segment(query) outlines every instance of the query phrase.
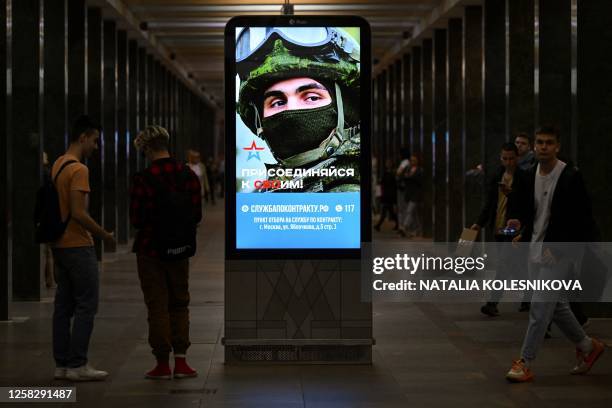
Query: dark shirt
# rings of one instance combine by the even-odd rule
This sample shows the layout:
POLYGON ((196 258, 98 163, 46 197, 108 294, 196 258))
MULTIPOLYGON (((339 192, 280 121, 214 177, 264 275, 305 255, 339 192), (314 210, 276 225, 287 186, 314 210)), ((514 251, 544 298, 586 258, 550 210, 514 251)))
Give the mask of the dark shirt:
POLYGON ((381 201, 386 204, 395 204, 397 201, 397 187, 395 175, 390 171, 385 171, 381 181, 381 186, 382 194, 381 201))
MULTIPOLYGON (((505 169, 500 167, 493 178, 488 182, 486 193, 485 202, 476 223, 482 227, 493 227, 497 217, 497 211, 499 195, 499 184, 502 180, 505 169)), ((527 182, 527 173, 519 168, 514 171, 511 191, 507 196, 506 219, 512 218, 517 214, 521 214, 525 211, 518 208, 524 204, 519 198, 519 193, 525 190, 525 185, 527 182)))
MULTIPOLYGON (((581 174, 578 169, 568 164, 561 173, 558 180, 552 197, 549 222, 543 242, 595 242, 599 240, 599 232, 592 213, 590 198, 581 174)), ((523 225, 522 236, 522 241, 531 242, 534 220, 536 210, 534 202, 535 186, 535 181, 537 165, 528 172, 525 188, 520 194, 520 199, 522 204, 520 212, 516 214, 523 225)))
POLYGON ((421 202, 423 197, 423 178, 424 176, 422 167, 417 167, 414 173, 410 173, 411 168, 409 168, 405 177, 405 188, 404 192, 405 200, 408 201, 421 202))
POLYGON ((518 167, 523 170, 526 171, 530 170, 532 168, 537 164, 533 150, 530 150, 523 156, 519 158, 518 163, 518 167))
POLYGON ((156 203, 155 194, 155 188, 150 183, 144 173, 148 173, 154 177, 171 191, 188 191, 192 198, 192 208, 194 220, 197 224, 201 221, 202 215, 200 182, 197 176, 187 165, 172 158, 154 160, 150 167, 134 175, 130 195, 130 222, 138 230, 132 251, 152 257, 158 256, 153 246, 152 240, 153 232, 153 220, 156 203))

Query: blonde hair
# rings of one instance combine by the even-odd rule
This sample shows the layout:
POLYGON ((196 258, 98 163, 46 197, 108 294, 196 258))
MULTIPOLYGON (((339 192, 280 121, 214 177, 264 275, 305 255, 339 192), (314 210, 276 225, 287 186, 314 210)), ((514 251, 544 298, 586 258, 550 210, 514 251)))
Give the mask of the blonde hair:
POLYGON ((169 142, 170 137, 168 131, 164 128, 160 126, 156 125, 150 125, 140 132, 134 141, 134 145, 136 149, 140 150, 144 150, 148 147, 156 151, 162 150, 168 148, 169 142))

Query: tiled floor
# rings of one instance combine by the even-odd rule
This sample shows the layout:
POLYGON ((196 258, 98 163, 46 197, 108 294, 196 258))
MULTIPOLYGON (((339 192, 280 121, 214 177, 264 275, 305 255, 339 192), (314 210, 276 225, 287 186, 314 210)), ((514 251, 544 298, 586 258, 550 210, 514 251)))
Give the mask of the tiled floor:
MULTIPOLYGON (((200 373, 198 378, 176 381, 151 382, 141 375, 154 364, 146 340, 146 316, 135 268, 135 258, 125 250, 102 265, 102 297, 91 346, 91 364, 112 373, 105 383, 84 383, 77 386, 78 404, 65 404, 66 407, 255 407, 278 408, 309 407, 558 407, 612 407, 612 351, 607 352, 589 376, 575 377, 566 374, 573 363, 572 346, 557 332, 545 344, 535 366, 536 383, 510 386, 503 378, 511 360, 517 356, 526 324, 526 315, 516 312, 516 304, 501 304, 502 316, 494 320, 481 316, 476 304, 388 303, 374 305, 375 344, 372 366, 227 366, 223 364, 223 348, 220 341, 223 331, 223 212, 219 205, 206 210, 206 220, 200 231, 200 251, 192 263, 191 282, 191 335, 193 344, 189 351, 189 360, 200 373)), ((0 323, 0 386, 61 386, 67 383, 52 380, 53 365, 50 342, 52 305, 51 291, 43 302, 12 304, 12 316, 28 318, 24 322, 0 323)), ((612 320, 593 320, 589 332, 610 342, 612 335, 612 320)), ((391 233, 382 232, 375 238, 383 240, 395 239, 391 233)))

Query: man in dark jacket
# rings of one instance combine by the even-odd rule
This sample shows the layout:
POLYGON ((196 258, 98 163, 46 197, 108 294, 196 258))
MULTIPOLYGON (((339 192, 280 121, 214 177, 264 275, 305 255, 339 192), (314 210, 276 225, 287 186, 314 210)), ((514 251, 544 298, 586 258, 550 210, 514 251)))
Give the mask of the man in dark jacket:
MULTIPOLYGON (((517 197, 517 192, 524 188, 526 173, 518 167, 518 150, 516 145, 512 143, 503 143, 500 155, 501 166, 488 184, 487 189, 485 203, 476 223, 472 225, 471 229, 479 231, 483 228, 489 227, 489 231, 495 238, 496 242, 508 241, 508 234, 512 234, 512 230, 505 229, 508 215, 523 212, 517 207, 521 204, 517 197)), ((502 247, 496 271, 496 278, 508 277, 512 273, 523 269, 517 263, 520 258, 508 248, 502 247)), ((503 291, 495 291, 488 302, 481 309, 482 313, 493 317, 499 315, 497 305, 503 294, 503 291)))
MULTIPOLYGON (((521 233, 514 241, 529 242, 529 272, 532 279, 561 279, 570 274, 579 255, 575 244, 560 244, 592 241, 596 239, 596 229, 586 188, 581 175, 578 170, 558 159, 560 144, 558 131, 552 127, 543 127, 536 132, 535 145, 535 152, 538 165, 528 173, 528 182, 520 197, 525 209, 519 219, 508 219, 508 226, 521 229, 521 233)), ((536 292, 532 300, 529 323, 524 340, 520 359, 515 361, 505 378, 513 382, 524 382, 533 380, 533 374, 530 367, 544 338, 548 326, 552 320, 577 347, 577 362, 570 374, 586 374, 605 349, 603 343, 587 335, 571 310, 566 295, 536 292)))

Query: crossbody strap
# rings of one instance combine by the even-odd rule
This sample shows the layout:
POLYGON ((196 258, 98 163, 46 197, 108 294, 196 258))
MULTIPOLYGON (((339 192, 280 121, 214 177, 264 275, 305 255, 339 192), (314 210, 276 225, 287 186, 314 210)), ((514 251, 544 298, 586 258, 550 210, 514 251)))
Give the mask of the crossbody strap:
POLYGON ((53 184, 55 185, 58 178, 62 171, 69 165, 73 163, 77 163, 77 161, 75 160, 68 160, 62 165, 57 173, 53 179, 53 184))
MULTIPOLYGON (((78 162, 75 160, 69 160, 62 164, 62 165, 57 173, 53 179, 53 185, 55 186, 58 178, 62 171, 69 165, 78 162)), ((70 221, 71 217, 71 212, 69 207, 68 216, 65 222, 66 224, 70 221)))

